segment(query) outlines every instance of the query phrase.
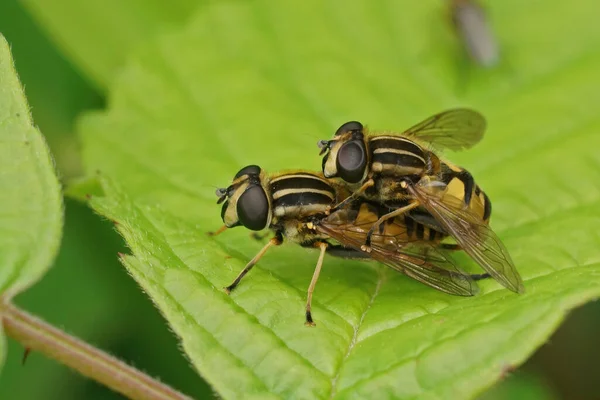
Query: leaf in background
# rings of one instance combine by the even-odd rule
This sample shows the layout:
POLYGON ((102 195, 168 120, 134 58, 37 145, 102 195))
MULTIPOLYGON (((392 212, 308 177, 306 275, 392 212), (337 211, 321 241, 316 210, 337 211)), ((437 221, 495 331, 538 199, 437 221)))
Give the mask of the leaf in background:
POLYGON ((539 376, 530 372, 517 372, 498 384, 483 395, 477 398, 480 400, 505 400, 509 399, 532 400, 557 400, 561 397, 552 389, 552 385, 545 381, 539 376))
POLYGON ((600 295, 600 211, 600 162, 597 155, 600 52, 591 0, 577 8, 558 0, 538 5, 514 0, 496 3, 492 13, 505 59, 498 70, 471 73, 464 82, 456 69, 457 44, 439 1, 416 2, 305 2, 292 6, 270 2, 211 4, 192 18, 186 30, 162 37, 131 60, 112 88, 109 111, 88 116, 81 123, 86 168, 91 175, 100 170, 106 197, 92 198, 94 209, 116 222, 134 255, 123 258, 127 268, 165 315, 196 368, 224 398, 249 397, 348 398, 468 398, 476 395, 525 359, 548 338, 570 309, 600 295), (473 173, 495 203, 492 224, 509 249, 525 281, 527 293, 518 297, 491 281, 482 282, 480 296, 464 299, 441 294, 383 267, 365 263, 327 258, 315 295, 316 330, 302 326, 305 293, 318 254, 292 246, 272 250, 229 298, 222 291, 260 247, 241 227, 212 240, 204 234, 221 226, 213 188, 227 184, 240 167, 256 162, 269 171, 299 167, 319 169, 317 139, 328 138, 343 121, 357 118, 374 128, 400 130, 440 110, 463 104, 474 106, 488 117, 489 129, 483 142, 471 151, 452 156, 473 173))
POLYGON ((184 22, 190 14, 197 6, 199 2, 192 0, 178 0, 166 2, 159 0, 136 0, 120 1, 90 0, 83 2, 76 0, 57 0, 50 2, 39 0, 22 0, 22 2, 42 26, 51 34, 51 38, 65 52, 87 77, 91 79, 100 89, 104 89, 114 77, 116 72, 123 64, 127 55, 140 44, 152 37, 158 32, 172 26, 177 26, 184 22))
MULTIPOLYGON (((63 221, 62 196, 50 154, 41 133, 33 126, 28 106, 14 67, 8 44, 0 34, 0 186, 2 190, 0 197, 0 294, 8 298, 24 290, 39 280, 49 267, 57 252, 60 241, 63 221)), ((4 361, 4 340, 0 344, 0 358, 4 361)))
POLYGON ((0 164, 0 185, 3 189, 0 198, 0 293, 8 293, 12 295, 22 291, 33 284, 46 272, 57 252, 61 237, 63 219, 62 196, 51 157, 41 133, 33 125, 28 106, 17 76, 6 40, 0 35, 0 164))
POLYGON ((32 117, 36 124, 44 134, 60 175, 63 180, 82 175, 79 148, 74 129, 74 120, 82 111, 102 107, 99 97, 74 69, 72 65, 50 43, 18 0, 0 1, 0 27, 11 48, 20 80, 27 91, 27 99, 32 113, 32 117))

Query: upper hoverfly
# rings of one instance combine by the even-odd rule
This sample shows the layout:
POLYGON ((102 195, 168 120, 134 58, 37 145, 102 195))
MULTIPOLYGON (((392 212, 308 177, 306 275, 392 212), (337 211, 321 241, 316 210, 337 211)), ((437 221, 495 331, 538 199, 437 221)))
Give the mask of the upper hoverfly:
POLYGON ((320 248, 320 255, 307 293, 306 314, 306 325, 314 325, 311 312, 312 294, 318 279, 325 252, 345 258, 375 259, 419 281, 446 293, 464 296, 474 295, 478 288, 474 281, 488 275, 468 275, 462 272, 442 248, 438 249, 437 244, 446 236, 411 220, 408 225, 404 224, 405 218, 387 221, 372 236, 373 251, 369 254, 359 250, 373 223, 379 219, 381 207, 377 205, 361 206, 364 200, 351 201, 346 207, 328 215, 329 210, 350 195, 343 186, 326 179, 320 174, 300 171, 268 175, 256 165, 251 165, 239 170, 229 187, 217 189, 218 203, 223 203, 221 216, 225 225, 215 233, 222 233, 225 229, 241 225, 255 232, 269 227, 276 234, 245 267, 226 289, 228 293, 233 290, 270 247, 282 244, 284 237, 305 247, 320 248))
POLYGON ((325 154, 322 164, 324 176, 329 178, 338 177, 346 182, 352 195, 331 210, 337 210, 356 197, 363 198, 388 206, 391 211, 375 222, 366 236, 363 250, 370 251, 373 234, 380 224, 391 218, 406 214, 416 221, 443 233, 451 235, 457 243, 457 247, 463 249, 495 279, 509 289, 519 293, 524 291, 523 283, 504 245, 488 225, 491 214, 491 201, 475 182, 471 174, 466 170, 440 158, 431 148, 455 150, 470 148, 481 140, 486 126, 485 119, 475 111, 467 109, 453 109, 435 115, 419 123, 400 134, 396 133, 370 134, 360 122, 353 121, 343 124, 336 132, 333 139, 320 141, 321 154, 325 154))

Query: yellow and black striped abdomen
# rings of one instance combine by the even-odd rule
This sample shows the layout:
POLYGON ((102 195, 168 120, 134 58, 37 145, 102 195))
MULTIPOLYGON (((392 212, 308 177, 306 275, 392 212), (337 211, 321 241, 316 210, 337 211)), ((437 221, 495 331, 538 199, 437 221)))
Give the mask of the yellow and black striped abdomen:
POLYGON ((466 170, 456 166, 444 163, 443 168, 443 180, 447 185, 447 194, 458 199, 461 199, 465 206, 467 206, 474 215, 479 216, 484 222, 488 223, 491 216, 491 202, 485 193, 475 182, 471 174, 466 170))
MULTIPOLYGON (((385 244, 391 246, 402 246, 408 244, 419 242, 428 242, 437 243, 448 235, 435 229, 436 223, 432 216, 425 211, 421 211, 411 215, 403 215, 389 219, 379 226, 378 230, 374 234, 372 238, 373 243, 385 244), (418 222, 419 219, 425 223, 418 222)), ((352 228, 345 228, 355 233, 362 233, 365 240, 367 232, 380 217, 388 213, 389 209, 375 202, 365 201, 355 201, 343 215, 346 220, 343 222, 352 228)))
POLYGON ((482 218, 484 222, 488 223, 491 216, 492 207, 491 202, 488 197, 482 189, 476 184, 474 192, 474 197, 476 197, 479 203, 483 205, 483 209, 482 218))
POLYGON ((437 242, 447 236, 447 235, 439 231, 437 231, 421 223, 416 222, 412 217, 408 215, 404 215, 404 224, 406 227, 406 232, 407 238, 411 241, 417 240, 426 241, 437 242))
POLYGON ((298 172, 275 177, 270 180, 270 190, 272 198, 272 205, 275 216, 280 217, 284 216, 291 217, 302 215, 303 216, 326 212, 330 206, 335 205, 336 197, 336 191, 325 179, 313 174, 308 173, 298 172))
POLYGON ((376 173, 380 173, 384 175, 404 176, 409 175, 421 175, 426 167, 425 155, 423 150, 415 143, 405 138, 398 136, 392 136, 378 135, 369 137, 369 148, 371 160, 371 170, 376 173))

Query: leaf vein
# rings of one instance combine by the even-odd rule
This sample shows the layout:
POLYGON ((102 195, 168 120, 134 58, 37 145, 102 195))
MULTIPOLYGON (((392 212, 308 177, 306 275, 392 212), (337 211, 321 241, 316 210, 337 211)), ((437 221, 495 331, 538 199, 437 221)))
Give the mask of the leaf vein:
POLYGON ((331 388, 329 397, 330 399, 334 397, 336 393, 337 385, 341 372, 344 363, 348 358, 354 348, 358 342, 358 338, 359 330, 363 323, 365 317, 367 313, 374 303, 380 291, 381 287, 384 282, 384 274, 380 268, 378 271, 378 280, 376 284, 375 289, 371 297, 369 302, 362 313, 359 320, 357 324, 354 328, 353 336, 350 341, 345 355, 343 359, 338 366, 337 371, 335 375, 331 381, 331 388))

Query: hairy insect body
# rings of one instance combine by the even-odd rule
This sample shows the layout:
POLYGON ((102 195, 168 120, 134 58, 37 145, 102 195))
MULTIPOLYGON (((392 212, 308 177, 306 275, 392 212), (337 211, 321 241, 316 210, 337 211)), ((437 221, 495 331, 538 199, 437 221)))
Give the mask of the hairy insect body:
POLYGON ((277 228, 283 223, 290 233, 297 231, 297 241, 288 236, 287 237, 297 242, 302 242, 301 231, 292 227, 300 221, 306 221, 309 217, 321 215, 325 215, 336 202, 343 200, 334 186, 323 178, 315 174, 300 172, 295 172, 271 177, 264 183, 272 199, 273 215, 272 227, 277 228))
POLYGON ((338 178, 345 183, 351 192, 351 196, 334 207, 334 211, 341 208, 354 199, 361 198, 389 207, 389 212, 381 217, 372 226, 366 237, 362 250, 370 251, 373 234, 388 219, 406 216, 440 234, 452 236, 459 246, 504 286, 516 292, 523 292, 522 281, 505 247, 488 225, 492 209, 490 200, 476 183, 468 171, 440 158, 433 149, 460 150, 471 147, 482 139, 485 128, 485 119, 477 112, 467 109, 454 109, 437 114, 400 133, 369 133, 360 122, 352 121, 343 124, 336 132, 333 139, 320 141, 319 146, 324 157, 322 163, 324 176, 328 178, 338 178))
POLYGON ((229 187, 217 190, 218 203, 223 203, 221 214, 225 226, 218 233, 232 227, 243 226, 254 231, 270 228, 275 234, 225 290, 230 292, 264 255, 269 248, 281 244, 285 238, 306 247, 320 248, 320 255, 308 292, 306 310, 306 324, 313 325, 311 310, 312 293, 320 272, 325 252, 341 257, 377 260, 422 282, 439 290, 456 295, 471 296, 478 290, 473 281, 481 276, 472 277, 459 270, 447 256, 433 248, 445 236, 405 215, 380 226, 373 237, 373 250, 370 254, 361 250, 361 246, 374 223, 388 210, 386 206, 363 199, 358 199, 349 203, 347 208, 331 213, 331 208, 351 195, 343 184, 325 178, 320 174, 302 171, 295 171, 270 175, 265 173, 258 166, 252 165, 239 170, 229 187), (421 246, 416 250, 408 251, 404 248, 417 244, 421 246), (432 259, 430 253, 437 256, 432 259))
MULTIPOLYGON (((403 185, 402 179, 416 184, 425 176, 432 177, 444 184, 439 191, 440 197, 448 199, 459 199, 463 201, 454 205, 462 209, 469 208, 471 213, 481 218, 482 222, 488 223, 491 216, 491 202, 487 196, 474 181, 470 173, 464 169, 439 158, 436 154, 407 139, 396 136, 374 136, 366 136, 370 152, 371 168, 371 175, 373 179, 373 185, 365 189, 361 197, 373 202, 388 206, 389 212, 409 204, 411 197, 407 190, 403 185)), ((422 206, 406 212, 406 222, 407 226, 416 221, 429 229, 432 233, 417 231, 425 236, 445 235, 449 234, 422 206)), ((350 190, 360 190, 360 183, 350 185, 350 190)))

